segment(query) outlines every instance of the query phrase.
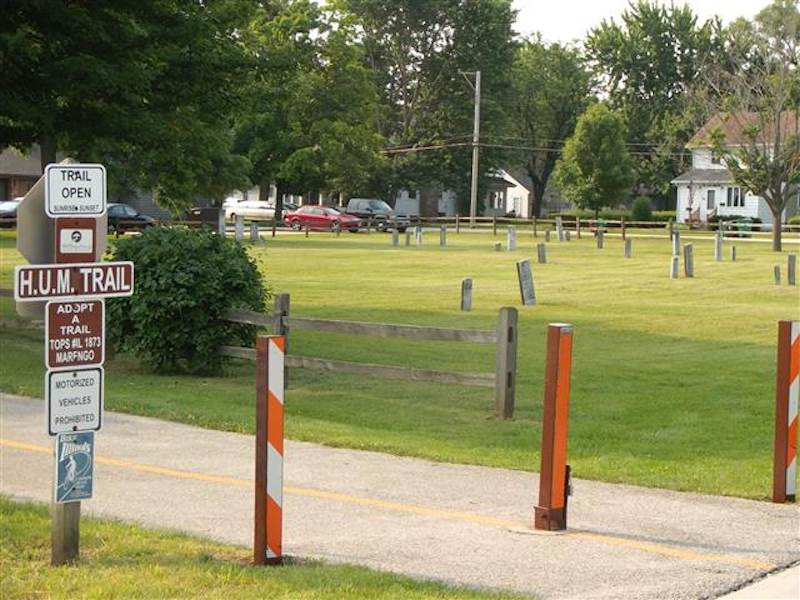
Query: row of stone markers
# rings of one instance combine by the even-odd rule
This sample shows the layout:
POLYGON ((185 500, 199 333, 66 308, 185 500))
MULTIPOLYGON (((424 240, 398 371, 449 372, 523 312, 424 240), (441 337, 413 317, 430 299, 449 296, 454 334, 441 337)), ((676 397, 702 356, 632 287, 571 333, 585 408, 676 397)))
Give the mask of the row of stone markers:
POLYGON ((80 501, 93 497, 95 434, 102 427, 104 399, 105 298, 129 296, 133 293, 134 266, 131 262, 98 262, 106 246, 106 173, 103 165, 66 162, 47 166, 44 174, 25 197, 18 210, 18 249, 32 264, 15 266, 14 295, 19 313, 24 316, 45 315, 45 393, 46 433, 54 439, 54 475, 51 535, 51 564, 60 565, 77 560, 79 556, 80 501))

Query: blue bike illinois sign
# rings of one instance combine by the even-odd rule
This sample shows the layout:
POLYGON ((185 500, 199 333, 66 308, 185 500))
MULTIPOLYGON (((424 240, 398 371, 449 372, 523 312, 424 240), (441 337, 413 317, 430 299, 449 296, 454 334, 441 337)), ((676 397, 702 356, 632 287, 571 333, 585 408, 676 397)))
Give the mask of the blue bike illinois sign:
POLYGON ((73 502, 90 499, 93 493, 94 431, 83 431, 72 433, 63 433, 56 436, 56 463, 55 502, 60 503, 73 502))

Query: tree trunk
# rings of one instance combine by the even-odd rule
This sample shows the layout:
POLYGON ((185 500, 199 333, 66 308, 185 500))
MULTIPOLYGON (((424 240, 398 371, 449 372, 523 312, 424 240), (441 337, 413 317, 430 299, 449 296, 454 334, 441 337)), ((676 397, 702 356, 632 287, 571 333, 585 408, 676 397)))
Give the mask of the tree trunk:
POLYGON ((782 222, 781 218, 782 210, 775 210, 775 207, 770 205, 773 218, 772 245, 772 250, 779 253, 782 249, 782 222))
POLYGON ((55 137, 48 135, 43 135, 39 142, 40 148, 40 157, 42 174, 45 170, 45 169, 48 164, 56 163, 56 146, 55 137))
POLYGON ((438 206, 439 194, 437 189, 425 188, 420 190, 419 211, 420 216, 427 217, 434 217, 438 216, 438 206))
POLYGON ((267 173, 263 173, 261 177, 259 185, 259 201, 269 201, 271 184, 272 182, 271 176, 267 173))

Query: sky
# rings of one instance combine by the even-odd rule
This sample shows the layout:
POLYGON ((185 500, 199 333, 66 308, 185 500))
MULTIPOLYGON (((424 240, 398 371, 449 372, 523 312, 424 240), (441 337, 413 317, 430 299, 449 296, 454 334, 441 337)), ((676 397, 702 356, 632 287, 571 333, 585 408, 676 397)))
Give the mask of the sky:
MULTIPOLYGON (((620 16, 629 5, 629 0, 514 0, 513 5, 519 11, 515 31, 526 36, 538 30, 546 41, 566 43, 583 38, 588 30, 600 24, 603 19, 613 19, 620 23, 620 16)), ((770 4, 770 0, 685 0, 702 22, 717 14, 726 24, 740 17, 751 19, 762 9, 770 4)), ((684 3, 680 0, 675 0, 676 6, 684 3)))

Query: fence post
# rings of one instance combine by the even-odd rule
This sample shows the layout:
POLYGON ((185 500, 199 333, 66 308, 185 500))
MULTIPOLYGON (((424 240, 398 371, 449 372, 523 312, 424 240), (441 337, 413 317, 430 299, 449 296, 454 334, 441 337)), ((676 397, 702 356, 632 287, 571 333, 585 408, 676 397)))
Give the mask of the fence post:
POLYGON ((518 311, 512 307, 502 307, 499 312, 497 335, 497 348, 495 386, 496 391, 495 410, 497 416, 503 419, 511 419, 514 415, 518 323, 518 311))
POLYGON ((671 217, 668 221, 668 226, 670 239, 672 240, 674 231, 674 225, 673 220, 671 217))
POLYGON ((460 216, 457 214, 456 213, 455 220, 456 235, 460 234, 460 216))
POLYGON ((254 561, 257 565, 282 564, 282 526, 284 411, 284 375, 285 337, 278 335, 259 335, 256 344, 256 435, 255 482, 254 561))
POLYGON ((796 498, 798 420, 798 401, 800 401, 800 321, 778 321, 778 338, 776 396, 772 500, 776 503, 782 503, 796 498))
POLYGON ((492 218, 493 236, 496 237, 497 233, 497 220, 496 216, 493 216, 492 218))
POLYGON ((259 242, 258 222, 250 222, 250 242, 259 242))
POLYGON ((287 293, 275 294, 274 300, 273 321, 273 326, 272 330, 274 335, 280 335, 285 337, 285 348, 288 352, 289 342, 289 327, 287 321, 290 311, 290 294, 287 293))
POLYGON ((532 221, 533 237, 536 238, 538 237, 537 228, 537 220, 536 216, 532 216, 532 221))
POLYGON ((581 239, 581 231, 580 216, 576 217, 576 235, 578 239, 581 239))
POLYGON ((788 285, 792 286, 796 286, 797 260, 797 255, 792 253, 787 256, 787 281, 788 285))
POLYGON ((626 219, 623 215, 621 218, 621 237, 623 241, 626 240, 626 219))
POLYGON ((545 379, 543 424, 541 458, 539 500, 534 512, 534 525, 536 529, 552 531, 566 529, 567 521, 567 500, 569 485, 569 467, 566 463, 567 457, 568 423, 573 332, 573 325, 556 323, 548 325, 547 340, 547 353, 545 379))

